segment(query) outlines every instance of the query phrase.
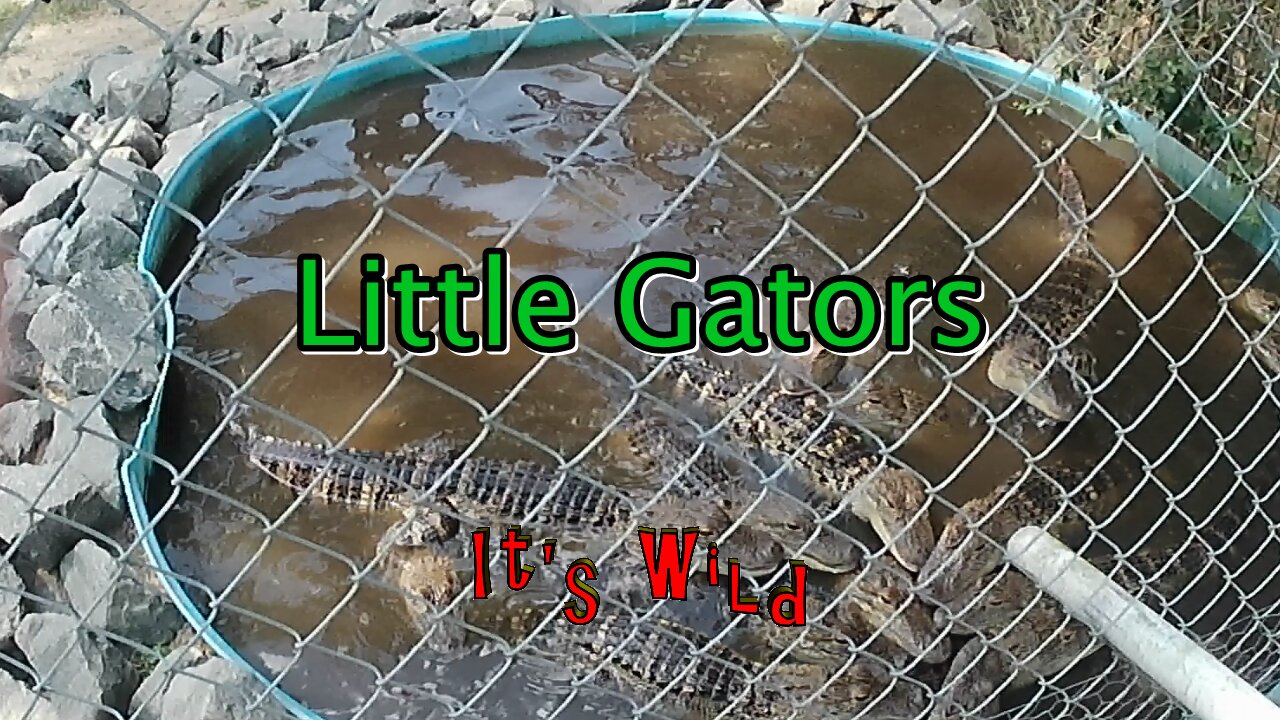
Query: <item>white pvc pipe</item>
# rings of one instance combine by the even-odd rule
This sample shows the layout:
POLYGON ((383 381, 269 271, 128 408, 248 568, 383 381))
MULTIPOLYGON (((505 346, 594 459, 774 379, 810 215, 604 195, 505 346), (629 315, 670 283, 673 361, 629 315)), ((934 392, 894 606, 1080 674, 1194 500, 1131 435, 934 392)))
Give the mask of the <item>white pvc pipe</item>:
POLYGON ((1005 548, 1010 562, 1047 593, 1058 600, 1072 617, 1088 626, 1104 638, 1113 649, 1125 657, 1202 720, 1280 720, 1280 708, 1180 631, 1122 589, 1105 574, 1048 533, 1037 527, 1023 527, 1013 534, 1005 548))

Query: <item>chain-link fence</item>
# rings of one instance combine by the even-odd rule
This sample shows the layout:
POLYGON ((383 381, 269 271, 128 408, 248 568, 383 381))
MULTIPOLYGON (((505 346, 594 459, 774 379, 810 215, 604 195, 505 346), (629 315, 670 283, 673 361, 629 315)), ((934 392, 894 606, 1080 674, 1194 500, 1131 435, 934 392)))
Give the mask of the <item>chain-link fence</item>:
POLYGON ((1275 198, 1276 8, 1266 3, 982 3, 739 1, 659 13, 668 3, 411 0, 80 3, 52 0, 0 6, 0 176, 5 395, 0 401, 0 713, 4 718, 557 717, 1108 718, 1182 717, 1179 688, 1164 688, 1005 560, 1004 545, 1021 526, 1043 527, 1262 692, 1280 682, 1275 573, 1277 288, 1270 206, 1247 213, 1197 189, 1225 177, 1250 198, 1275 198), (653 598, 643 538, 667 552, 696 540, 683 597, 653 598), (1127 142, 1144 132, 1127 107, 1207 163, 1171 171, 1127 142), (923 277, 909 326, 856 308, 867 287, 893 306, 888 282, 923 277), (790 345, 812 330, 860 352, 790 345), (794 275, 806 276, 791 318, 778 314, 794 275), (505 551, 513 525, 529 541, 517 562, 505 551))

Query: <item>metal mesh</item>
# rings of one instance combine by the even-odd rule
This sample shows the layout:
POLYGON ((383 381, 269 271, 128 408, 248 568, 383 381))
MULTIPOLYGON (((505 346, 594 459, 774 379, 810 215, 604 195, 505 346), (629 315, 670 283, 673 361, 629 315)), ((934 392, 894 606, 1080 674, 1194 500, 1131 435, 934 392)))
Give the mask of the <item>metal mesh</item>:
MULTIPOLYGON (((1018 526, 1044 526, 1261 691, 1277 683, 1274 507, 1275 438, 1274 261, 1234 206, 1214 217, 1103 124, 1084 120, 1023 84, 1010 89, 957 58, 961 45, 1015 57, 1078 82, 1165 129, 1252 196, 1273 197, 1276 11, 1266 3, 1136 3, 729 3, 761 19, 741 32, 706 32, 707 4, 648 33, 622 38, 597 14, 664 9, 649 3, 422 2, 167 5, 54 1, 5 6, 0 136, 6 396, 1 412, 0 706, 7 717, 600 717, 610 715, 890 718, 1158 718, 1183 716, 1179 701, 1004 562, 1000 549, 1018 526), (700 283, 733 274, 758 282, 784 262, 817 283, 833 274, 977 276, 989 340, 980 353, 948 354, 929 345, 930 330, 950 326, 920 304, 910 352, 652 356, 619 335, 613 302, 628 264, 653 251, 693 254, 702 263, 696 283, 657 283, 645 312, 657 327, 676 300, 709 311, 700 283), (321 254, 327 328, 359 330, 362 256, 481 273, 487 248, 509 251, 512 286, 555 275, 573 290, 573 352, 536 355, 511 334, 508 353, 411 355, 396 336, 384 352, 342 356, 298 352, 298 256, 321 254), (701 528, 687 600, 652 600, 636 550, 641 527, 701 528), (760 604, 797 581, 786 559, 804 559, 809 600, 803 629, 728 610, 730 557, 760 604), (409 51, 419 39, 479 27, 509 27, 508 41, 460 64, 409 51), (581 556, 594 562, 601 615, 579 627, 564 618, 566 566, 581 556), (341 63, 377 52, 405 58, 413 72, 358 88, 341 63), (529 537, 530 587, 513 593, 498 542, 517 523, 529 537), (829 39, 849 23, 942 42, 930 50, 829 39), (554 17, 583 23, 588 44, 535 48, 534 27, 554 17), (248 107, 261 112, 213 152, 181 167, 200 140, 248 107), (491 598, 474 599, 473 530, 489 528, 491 598), (720 582, 707 584, 705 547, 718 542, 720 582), (266 98, 311 78, 287 108, 266 98), (148 232, 169 245, 141 257, 141 238, 148 232), (546 538, 557 539, 554 562, 541 562, 546 538), (161 192, 176 177, 186 197, 161 192)), ((492 327, 474 304, 465 325, 488 339, 492 327)), ((421 330, 442 331, 438 306, 421 317, 421 330)))

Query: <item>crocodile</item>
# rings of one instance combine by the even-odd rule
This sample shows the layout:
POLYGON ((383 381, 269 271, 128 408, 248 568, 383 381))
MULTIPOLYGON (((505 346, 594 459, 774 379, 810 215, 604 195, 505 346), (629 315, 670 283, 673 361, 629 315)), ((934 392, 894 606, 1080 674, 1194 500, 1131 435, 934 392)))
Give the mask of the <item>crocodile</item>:
POLYGON ((937 634, 931 616, 925 605, 914 596, 911 579, 903 569, 890 559, 865 552, 870 541, 850 536, 837 529, 824 527, 815 535, 814 530, 819 521, 813 515, 831 511, 830 504, 818 503, 817 510, 800 500, 780 492, 767 492, 742 500, 740 505, 746 514, 744 521, 778 539, 790 554, 821 570, 836 573, 836 591, 842 602, 838 607, 841 621, 847 625, 878 628, 882 637, 902 649, 931 663, 943 662, 949 649, 944 642, 935 642, 937 634))
POLYGON ((953 658, 928 720, 949 720, 974 715, 993 717, 1000 708, 998 696, 1001 692, 1016 690, 1054 676, 1100 649, 1102 645, 1087 627, 1070 619, 1059 609, 1046 604, 1037 604, 1011 630, 993 638, 975 636, 962 645, 953 658))
POLYGON ((379 542, 378 554, 382 557, 382 574, 390 585, 401 592, 405 606, 424 639, 426 646, 436 652, 445 653, 455 652, 463 647, 467 633, 463 620, 465 609, 463 604, 450 605, 464 590, 463 581, 451 559, 435 550, 431 543, 432 538, 406 533, 396 533, 394 525, 379 542))
MULTIPOLYGON (((950 640, 939 632, 922 603, 916 598, 903 594, 895 598, 883 593, 878 595, 866 593, 861 587, 873 585, 873 581, 865 579, 855 582, 845 576, 830 591, 812 585, 806 588, 806 629, 802 636, 800 628, 765 622, 754 636, 772 648, 789 652, 790 657, 806 662, 813 662, 839 667, 853 655, 869 655, 897 668, 910 668, 920 663, 935 665, 947 661, 952 650, 950 640), (800 643, 791 648, 798 637, 800 643)), ((889 586, 898 586, 896 578, 888 576, 889 586)))
POLYGON ((1267 327, 1280 313, 1280 296, 1257 287, 1249 287, 1237 296, 1235 304, 1252 319, 1257 331, 1261 333, 1253 347, 1253 351, 1260 361, 1273 373, 1280 373, 1280 342, 1277 338, 1277 329, 1267 327))
MULTIPOLYGON (((569 470, 561 483, 559 470, 532 461, 466 457, 443 482, 437 483, 458 458, 455 447, 441 443, 417 443, 392 451, 342 449, 329 452, 321 445, 253 433, 246 449, 250 462, 290 489, 329 502, 373 510, 398 510, 403 519, 392 528, 406 535, 408 545, 443 542, 458 537, 462 531, 461 517, 493 527, 521 526, 522 531, 568 540, 612 544, 636 521, 639 526, 675 527, 696 526, 703 537, 716 538, 728 527, 728 521, 714 516, 708 526, 706 513, 695 519, 688 509, 689 494, 662 500, 642 511, 627 491, 605 485, 582 473, 569 470)), ((736 529, 727 542, 745 574, 754 577, 774 571, 787 559, 782 545, 768 536, 750 527, 736 529)), ((644 562, 636 543, 625 542, 622 561, 644 562)))
MULTIPOLYGON (((932 409, 933 400, 906 386, 890 381, 887 366, 869 377, 865 373, 857 382, 857 389, 850 398, 840 397, 834 406, 850 413, 857 422, 871 431, 894 435, 911 427, 924 414, 929 412, 928 424, 946 424, 952 421, 952 415, 940 404, 932 409)), ((847 369, 856 365, 867 372, 887 353, 883 346, 876 346, 856 356, 834 352, 815 342, 811 350, 799 356, 787 356, 780 373, 778 387, 782 394, 800 396, 823 392, 833 395, 846 393, 855 384, 841 379, 847 369)), ((837 324, 849 327, 855 323, 851 304, 836 307, 837 324)), ((911 277, 912 270, 902 263, 893 266, 889 274, 877 278, 873 284, 885 285, 889 275, 911 277)))
MULTIPOLYGON (((524 521, 524 529, 573 534, 574 539, 613 544, 635 520, 638 526, 694 527, 709 541, 729 531, 736 517, 751 513, 729 534, 725 560, 736 560, 747 577, 760 577, 777 570, 789 554, 819 569, 840 574, 864 567, 870 537, 863 540, 823 526, 813 508, 783 493, 752 491, 725 466, 722 456, 704 452, 667 488, 668 494, 644 509, 624 491, 609 488, 581 474, 571 474, 557 488, 558 471, 531 462, 469 457, 438 487, 434 499, 448 509, 498 527, 524 521)), ((321 498, 375 509, 397 508, 404 517, 388 531, 410 548, 457 537, 461 526, 455 516, 420 503, 415 491, 428 489, 456 460, 450 445, 423 443, 395 451, 341 450, 328 453, 318 445, 263 435, 247 428, 247 453, 251 462, 287 486, 301 493, 316 485, 321 498)), ((697 442, 676 433, 656 415, 622 423, 623 432, 610 446, 630 451, 630 465, 655 478, 663 475, 662 463, 674 464, 673 458, 693 457, 697 442)), ((868 609, 883 601, 900 604, 909 591, 909 579, 874 573, 861 574, 857 594, 868 609)), ((622 591, 637 589, 647 576, 640 542, 623 542, 622 552, 611 556, 620 564, 609 575, 622 591)), ((886 634, 909 644, 918 632, 920 609, 893 616, 886 634)))
MULTIPOLYGON (((516 655, 557 675, 592 675, 646 700, 657 697, 659 702, 710 718, 728 709, 753 717, 786 719, 799 707, 795 717, 832 720, 867 710, 861 717, 886 720, 917 715, 928 705, 920 689, 894 679, 886 669, 869 662, 856 663, 839 671, 804 663, 784 662, 771 667, 750 658, 673 619, 659 616, 636 621, 630 614, 603 603, 593 619, 581 627, 557 618, 531 631, 516 655)), ((394 581, 402 583, 407 596, 416 599, 415 612, 431 611, 443 588, 463 585, 454 566, 429 547, 400 548, 397 562, 401 569, 394 581)))
POLYGON ((1040 525, 1049 533, 1086 526, 1091 522, 1107 517, 1124 502, 1126 485, 1107 467, 1078 467, 1058 461, 1051 461, 1014 474, 989 493, 964 503, 944 525, 932 554, 922 566, 918 579, 929 600, 944 605, 967 593, 975 592, 992 572, 1006 563, 1003 546, 1017 529, 1027 525, 1040 525))
POLYGON ((940 403, 934 407, 935 400, 907 386, 887 381, 889 371, 884 367, 872 375, 847 384, 838 382, 839 373, 849 361, 848 357, 820 348, 811 353, 804 361, 812 368, 805 380, 795 380, 793 375, 784 375, 780 381, 780 392, 785 395, 800 396, 823 393, 833 396, 832 408, 850 417, 852 421, 871 431, 895 438, 915 425, 922 416, 927 416, 923 424, 934 426, 948 424, 954 419, 950 411, 940 403), (856 388, 848 398, 844 397, 851 388, 856 388))
MULTIPOLYGON (((1017 621, 1022 613, 1035 602, 1053 602, 1051 597, 1044 595, 1022 572, 1010 567, 1000 571, 974 596, 952 604, 939 606, 935 612, 935 624, 941 629, 948 629, 959 634, 998 633, 1017 621)), ((1192 567, 1201 568, 1210 558, 1198 545, 1181 554, 1174 554, 1177 548, 1162 546, 1154 548, 1144 548, 1125 555, 1112 554, 1090 559, 1091 563, 1128 591, 1136 595, 1153 590, 1144 585, 1144 581, 1171 573, 1184 577, 1192 567)))
MULTIPOLYGON (((606 537, 612 532, 626 527, 633 511, 627 496, 578 472, 568 471, 560 485, 561 472, 531 461, 466 457, 445 477, 458 459, 456 447, 442 442, 424 442, 389 451, 350 449, 329 450, 322 445, 261 434, 248 427, 246 453, 250 462, 286 487, 322 501, 373 510, 397 509, 418 511, 417 520, 432 516, 420 494, 433 490, 429 499, 451 511, 502 526, 523 522, 536 528, 565 529, 589 537, 606 537)), ((456 535, 460 528, 456 516, 442 512, 433 517, 442 541, 456 535)))
MULTIPOLYGON (((810 351, 799 355, 786 355, 779 381, 780 389, 787 394, 801 395, 835 386, 846 369, 855 363, 864 367, 874 364, 886 353, 882 345, 874 345, 856 356, 833 352, 812 339, 810 351)), ((912 274, 910 267, 903 263, 896 263, 886 272, 867 279, 870 284, 879 288, 885 287, 890 276, 908 276, 912 274)), ((857 319, 852 303, 837 305, 834 310, 834 325, 847 327, 853 326, 857 319)))
MULTIPOLYGON (((978 706, 996 702, 994 695, 1007 690, 1015 690, 1056 675, 1106 646, 1089 627, 1070 617, 1055 599, 1039 590, 1020 573, 1008 572, 997 585, 992 598, 983 595, 984 609, 964 613, 964 621, 980 632, 961 646, 950 666, 929 720, 948 720, 973 712, 978 706)), ((1126 557, 1108 556, 1094 562, 1095 566, 1111 575, 1113 582, 1158 613, 1165 609, 1167 591, 1183 586, 1213 562, 1209 552, 1201 543, 1191 543, 1184 547, 1166 546, 1143 550, 1126 557)), ((983 711, 994 716, 992 708, 983 711)))
POLYGON ((1073 376, 1072 371, 1089 382, 1095 377, 1093 353, 1077 345, 1055 351, 1054 346, 1063 344, 1102 300, 1111 285, 1110 270, 1093 255, 1091 231, 1086 225, 1078 243, 1074 236, 1087 215, 1087 209, 1077 177, 1064 155, 1058 163, 1059 191, 1064 200, 1058 210, 1059 236, 1066 249, 1065 255, 1034 293, 1018 305, 1015 317, 992 347, 987 368, 988 381, 1001 390, 1021 398, 1053 422, 1068 421, 1077 414, 1085 402, 1085 395, 1073 376))
POLYGON ((936 539, 927 512, 929 494, 924 479, 907 469, 895 467, 874 448, 870 439, 857 429, 838 420, 823 399, 814 394, 789 395, 772 382, 761 387, 690 353, 671 357, 667 366, 678 394, 726 411, 725 432, 731 441, 792 462, 802 481, 815 491, 847 504, 849 512, 868 523, 898 562, 915 573, 932 551, 936 539))
MULTIPOLYGON (((296 492, 312 492, 323 500, 377 510, 396 508, 406 514, 408 531, 421 541, 432 536, 437 542, 457 536, 460 526, 454 512, 500 525, 524 521, 528 528, 571 533, 583 540, 615 540, 635 518, 640 526, 697 527, 708 540, 720 537, 732 526, 734 505, 740 508, 750 500, 747 489, 716 454, 703 452, 652 505, 640 510, 645 494, 607 486, 572 470, 557 488, 558 470, 528 461, 467 457, 432 497, 450 513, 423 506, 415 491, 428 489, 457 460, 456 448, 440 442, 417 443, 391 452, 343 449, 328 453, 323 446, 260 434, 248 428, 247 452, 250 462, 296 492)), ((852 537, 827 531, 805 546, 815 527, 812 516, 805 517, 799 504, 772 498, 753 514, 753 524, 735 527, 728 540, 733 554, 748 575, 757 576, 777 569, 790 555, 825 571, 844 572, 859 565, 864 551, 852 537)), ((692 457, 697 443, 678 435, 668 423, 654 416, 627 422, 611 438, 610 447, 626 449, 631 465, 655 477, 682 457, 692 457)), ((638 543, 626 543, 623 559, 643 563, 638 543)))
MULTIPOLYGON (((849 588, 850 612, 864 611, 867 620, 883 626, 884 636, 914 652, 935 657, 946 649, 928 646, 932 628, 927 611, 911 598, 909 578, 877 563, 867 550, 874 538, 845 532, 822 523, 822 513, 831 514, 837 509, 815 497, 817 507, 771 487, 751 488, 731 472, 726 456, 709 451, 696 456, 698 442, 675 431, 670 422, 657 414, 621 422, 621 430, 606 441, 610 459, 618 466, 645 477, 676 482, 650 507, 665 527, 698 527, 704 539, 713 540, 730 529, 737 517, 743 520, 730 536, 724 560, 737 560, 748 577, 759 577, 779 567, 787 559, 795 558, 818 570, 842 575, 840 588, 849 588), (693 458, 686 471, 672 477, 668 458, 693 458)), ((633 589, 648 576, 640 543, 625 543, 617 573, 609 573, 621 589, 633 589)), ((419 545, 437 534, 436 513, 426 512, 421 519, 410 515, 408 542, 419 545)))
POLYGON ((860 539, 820 526, 820 517, 803 502, 781 492, 763 492, 764 486, 751 487, 733 464, 736 457, 709 441, 705 446, 679 430, 674 421, 655 413, 624 420, 604 442, 610 463, 649 481, 645 492, 661 496, 654 504, 667 527, 679 526, 701 527, 708 538, 718 537, 746 512, 751 511, 750 521, 741 523, 733 532, 734 549, 744 541, 756 547, 777 546, 778 560, 771 569, 779 567, 785 559, 797 559, 818 570, 834 573, 846 573, 861 567, 866 548, 860 539))

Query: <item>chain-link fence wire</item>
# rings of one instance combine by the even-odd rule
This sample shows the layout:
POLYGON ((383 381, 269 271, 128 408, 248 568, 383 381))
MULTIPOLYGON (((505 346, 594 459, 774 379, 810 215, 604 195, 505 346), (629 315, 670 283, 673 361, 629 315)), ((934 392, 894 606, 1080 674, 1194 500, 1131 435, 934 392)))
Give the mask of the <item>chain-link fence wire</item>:
MULTIPOLYGON (((775 17, 764 16, 774 43, 741 43, 763 78, 744 115, 710 117, 659 80, 663 65, 698 62, 693 16, 646 45, 615 41, 576 5, 540 6, 521 20, 572 14, 592 28, 626 82, 620 102, 556 115, 566 127, 555 159, 505 118, 484 115, 483 93, 510 73, 533 25, 527 23, 485 68, 460 74, 406 52, 406 34, 373 24, 376 4, 339 7, 352 32, 311 58, 315 84, 286 115, 265 108, 261 87, 207 63, 208 32, 192 33, 199 8, 177 27, 164 27, 124 2, 111 4, 169 51, 106 94, 111 118, 144 117, 154 89, 190 75, 270 116, 268 147, 250 147, 216 207, 179 207, 161 198, 158 179, 135 166, 156 164, 135 124, 78 122, 37 102, 18 125, 27 146, 46 127, 83 159, 11 201, 6 278, 8 425, 6 479, 6 709, 17 717, 163 717, 197 713, 235 696, 258 713, 278 712, 276 700, 192 636, 155 581, 175 582, 267 679, 322 715, 363 718, 417 712, 529 713, 535 697, 548 717, 582 717, 593 707, 675 713, 670 704, 716 713, 926 717, 945 701, 1011 717, 1175 717, 1177 704, 1005 567, 959 575, 945 600, 922 568, 907 568, 886 548, 908 538, 866 532, 852 498, 824 492, 853 466, 892 499, 926 482, 925 507, 889 506, 904 527, 965 511, 980 525, 964 548, 1007 540, 1009 522, 1051 525, 1259 688, 1276 682, 1271 516, 1275 398, 1265 302, 1271 267, 1193 212, 1144 160, 1130 163, 1111 188, 1080 168, 1088 217, 1065 216, 1058 161, 1090 141, 1088 126, 1061 126, 1051 148, 1029 141, 1023 114, 1002 112, 1016 96, 954 66, 948 78, 982 93, 979 127, 927 173, 873 127, 950 55, 945 47, 917 58, 894 93, 859 99, 812 60, 831 24, 866 11, 849 5, 823 6, 821 31, 784 36, 775 17), (248 205, 297 167, 366 194, 358 231, 327 246, 326 288, 388 232, 401 232, 477 271, 480 254, 395 200, 437 163, 456 163, 450 140, 499 138, 544 161, 546 182, 483 246, 516 249, 548 201, 596 215, 631 243, 598 287, 578 294, 580 345, 571 355, 532 357, 516 373, 476 357, 459 366, 388 349, 382 385, 342 420, 340 388, 282 382, 331 359, 296 356, 296 326, 251 348, 208 345, 180 311, 187 338, 168 351, 157 326, 182 293, 212 292, 200 273, 261 259, 232 239, 248 205), (836 383, 817 388, 811 365, 730 358, 727 365, 638 357, 593 327, 626 266, 723 185, 727 176, 758 194, 778 222, 753 245, 734 244, 744 276, 796 257, 818 258, 810 273, 883 274, 899 263, 936 276, 970 273, 985 279, 993 343, 1011 333, 1016 311, 1047 295, 1071 303, 1070 251, 1053 244, 1032 273, 999 261, 1002 231, 1081 242, 1081 226, 1092 225, 1106 293, 1084 307, 1054 306, 1072 325, 1048 339, 1065 351, 1087 346, 1100 362, 1060 366, 1090 389, 1067 421, 1044 423, 1046 376, 1013 394, 981 382, 993 352, 949 357, 917 341, 910 355, 865 354, 836 383), (695 579, 697 603, 635 601, 619 568, 646 520, 689 524, 683 506, 732 554, 752 540, 781 541, 789 557, 823 558, 850 538, 868 553, 811 609, 809 628, 760 637, 767 619, 725 615, 723 595, 695 579), (307 114, 344 60, 383 47, 405 55, 457 108, 427 144, 404 148, 398 175, 335 159, 308 129, 307 114), (563 586, 482 601, 471 600, 467 530, 514 522, 567 544, 595 511, 600 520, 586 551, 603 573, 606 616, 580 628, 558 616, 563 586), (623 131, 637 144, 636 105, 705 155, 657 211, 638 219, 601 191, 597 149, 623 131), (750 132, 799 85, 823 95, 846 119, 830 160, 780 192, 750 132), (915 190, 905 212, 854 244, 808 229, 804 214, 875 149, 915 190), (404 464, 432 462, 410 494, 467 531, 439 547, 395 547, 411 538, 396 509, 374 512, 321 502, 336 486, 322 479, 351 463, 384 480, 404 464), (993 208, 985 222, 953 220, 945 182, 990 132, 1018 149, 1031 182, 1012 207, 993 208), (191 250, 158 269, 157 288, 124 271, 134 259, 101 240, 77 247, 75 227, 91 214, 113 215, 135 235, 154 201, 181 217, 191 250), (147 527, 170 549, 170 567, 152 569, 117 488, 114 464, 137 450, 137 427, 162 360, 171 373, 158 453, 148 453, 147 527), (933 217, 959 252, 945 265, 906 255, 913 218, 933 217), (258 431, 315 442, 329 454, 301 448, 274 479, 246 457, 267 447, 258 431), (1149 187, 1149 221, 1117 253, 1121 185, 1149 187), (448 451, 355 456, 345 450, 441 432, 464 438, 448 451), (461 407, 421 429, 396 425, 403 395, 461 407), (911 448, 969 428, 974 443, 924 468, 911 448), (482 658, 436 647, 444 628, 464 626, 492 652, 482 658), (485 467, 507 492, 491 507, 456 490, 485 467), (671 416, 671 436, 656 440, 635 425, 655 413, 671 416), (803 522, 782 522, 777 496, 813 506, 803 522), (1144 263, 1148 257, 1172 277, 1161 297, 1144 263), (439 556, 458 558, 457 578, 433 564, 439 556), (618 447, 648 473, 619 469, 618 447), (1012 455, 1003 464, 982 459, 995 446, 1012 455), (284 480, 302 492, 271 496, 284 480), (1118 315, 1128 331, 1105 337, 1118 315), (603 511, 618 491, 624 511, 603 511), (1040 215, 1040 232, 1017 217, 1040 215)), ((1215 9, 1094 4, 992 13, 1005 51, 1095 72, 1100 93, 1166 121, 1171 97, 1225 123, 1208 135, 1173 122, 1225 174, 1233 153, 1260 186, 1272 175, 1268 140, 1242 141, 1240 129, 1265 137, 1275 64, 1262 3, 1233 8, 1233 22, 1215 9)), ((34 3, 11 17, 6 47, 41 9, 34 3)), ((760 589, 789 582, 786 567, 748 580, 760 589)), ((327 325, 357 329, 359 317, 329 310, 327 325)), ((495 551, 491 576, 501 592, 505 568, 495 551)), ((571 100, 545 93, 542 112, 571 100)), ((952 537, 932 520, 940 545, 952 537)))
POLYGON ((1280 21, 1276 6, 1262 3, 1134 2, 1016 3, 997 0, 989 4, 1002 50, 1033 63, 1042 58, 1044 68, 1084 86, 1103 90, 1117 103, 1135 109, 1204 157, 1216 159, 1217 168, 1242 184, 1268 176, 1259 188, 1271 201, 1277 196, 1274 175, 1263 171, 1274 164, 1276 155, 1275 40, 1280 21))

